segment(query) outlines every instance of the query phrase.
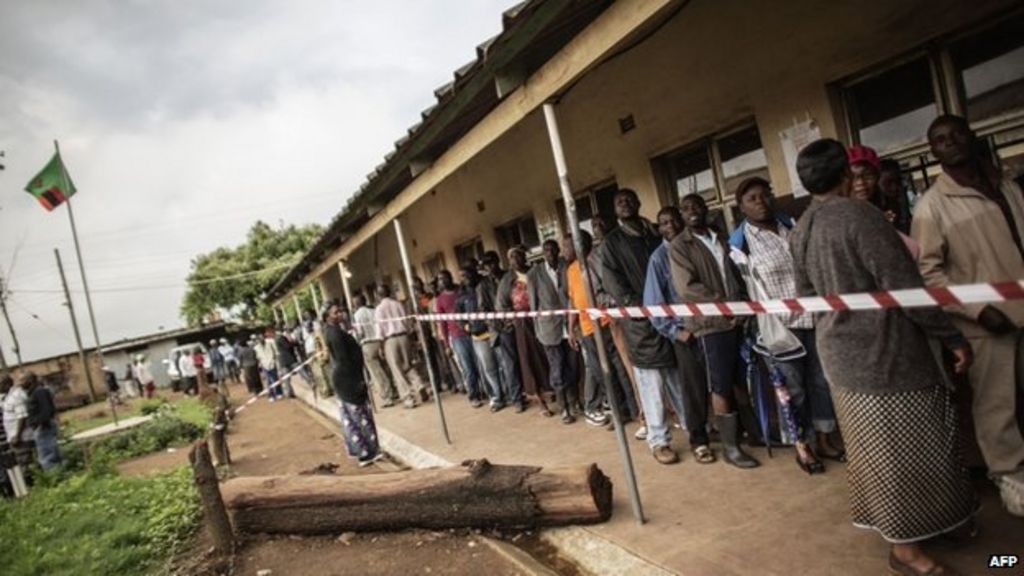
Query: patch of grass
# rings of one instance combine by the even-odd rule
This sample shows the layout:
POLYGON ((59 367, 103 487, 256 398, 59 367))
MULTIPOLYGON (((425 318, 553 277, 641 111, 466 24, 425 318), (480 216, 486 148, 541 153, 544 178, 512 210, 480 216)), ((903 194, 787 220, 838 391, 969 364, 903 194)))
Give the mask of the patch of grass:
MULTIPOLYGON (((123 404, 116 407, 119 420, 142 415, 153 415, 164 410, 169 406, 176 408, 181 418, 202 427, 210 422, 210 411, 195 397, 182 396, 174 399, 159 397, 151 399, 136 398, 128 400, 123 404)), ((65 412, 61 414, 61 436, 69 438, 78 433, 112 423, 113 419, 109 404, 102 402, 65 412)))
POLYGON ((189 468, 184 467, 172 472, 147 478, 126 478, 106 473, 86 473, 74 475, 55 485, 38 485, 27 498, 0 503, 0 556, 3 560, 3 573, 12 576, 44 574, 56 576, 87 574, 141 574, 153 572, 190 541, 199 522, 200 508, 189 468))
POLYGON ((209 406, 200 401, 197 397, 191 397, 185 397, 173 404, 175 411, 177 417, 198 427, 204 430, 212 423, 213 409, 209 406))

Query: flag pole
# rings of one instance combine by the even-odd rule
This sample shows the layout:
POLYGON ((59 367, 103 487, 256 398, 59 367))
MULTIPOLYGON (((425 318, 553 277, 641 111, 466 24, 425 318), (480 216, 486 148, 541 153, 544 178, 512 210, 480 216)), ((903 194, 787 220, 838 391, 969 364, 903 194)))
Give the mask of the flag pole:
MULTIPOLYGON (((84 293, 98 360, 102 370, 105 365, 93 307, 85 270, 72 207, 71 195, 69 194, 65 201, 68 215, 84 293)), ((61 174, 65 191, 70 192, 69 180, 63 160, 60 156, 59 143, 54 139, 55 150, 59 158, 61 174)), ((88 366, 83 367, 88 371, 88 366)), ((111 403, 113 411, 113 401, 111 403)))

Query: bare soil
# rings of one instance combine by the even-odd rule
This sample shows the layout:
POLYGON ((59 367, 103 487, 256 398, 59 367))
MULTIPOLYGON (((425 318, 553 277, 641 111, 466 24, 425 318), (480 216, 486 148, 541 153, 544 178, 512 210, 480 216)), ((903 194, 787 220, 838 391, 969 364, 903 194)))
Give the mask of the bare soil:
MULTIPOLYGON (((285 575, 484 574, 496 576, 522 574, 518 567, 490 548, 474 532, 454 532, 405 531, 400 533, 348 534, 326 537, 255 537, 242 541, 234 558, 232 574, 281 576, 285 575)), ((332 429, 337 425, 307 409, 297 400, 271 402, 261 399, 236 416, 229 427, 228 440, 232 458, 229 476, 255 476, 277 474, 317 473, 317 468, 334 468, 335 475, 370 474, 399 470, 398 464, 387 461, 362 469, 347 457, 341 438, 332 429)), ((127 475, 143 475, 156 473, 187 464, 187 447, 133 459, 120 465, 118 470, 127 475)), ((192 559, 182 558, 175 564, 186 573, 203 572, 192 559)), ((199 534, 194 551, 194 556, 202 556, 208 547, 204 534, 199 534)), ((248 398, 241 387, 232 390, 236 405, 248 398)))

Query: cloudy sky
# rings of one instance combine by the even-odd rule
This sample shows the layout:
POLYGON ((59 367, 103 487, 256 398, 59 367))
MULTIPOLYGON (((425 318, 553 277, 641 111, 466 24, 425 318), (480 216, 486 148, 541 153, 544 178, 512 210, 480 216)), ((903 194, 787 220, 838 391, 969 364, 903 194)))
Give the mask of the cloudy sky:
MULTIPOLYGON (((476 45, 501 30, 501 14, 514 0, 390 0, 386 2, 285 0, 219 1, 68 0, 0 3, 0 144, 6 169, 0 172, 0 269, 10 288, 9 310, 26 361, 75 349, 52 249, 61 249, 86 344, 92 344, 65 207, 48 214, 22 188, 51 156, 55 138, 79 192, 73 202, 102 341, 107 342, 181 326, 178 311, 191 256, 240 241, 256 218, 273 223, 326 223, 433 99, 432 89, 450 80, 452 71, 473 58, 476 45)), ((12 341, 4 324, 0 338, 8 362, 13 361, 12 341)))

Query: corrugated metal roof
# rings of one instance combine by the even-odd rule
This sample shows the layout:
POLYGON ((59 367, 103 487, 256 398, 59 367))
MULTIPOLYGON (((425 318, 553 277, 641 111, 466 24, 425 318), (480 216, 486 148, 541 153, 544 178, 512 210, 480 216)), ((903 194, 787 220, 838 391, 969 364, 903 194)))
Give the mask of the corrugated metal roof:
POLYGON ((393 198, 412 181, 409 163, 438 157, 501 102, 493 85, 497 67, 489 65, 492 60, 505 59, 522 63, 528 75, 542 65, 609 6, 614 0, 526 0, 504 11, 502 15, 502 32, 488 39, 476 47, 476 58, 454 71, 452 80, 433 90, 437 102, 420 112, 422 120, 409 128, 406 135, 395 142, 395 151, 387 154, 384 162, 367 175, 367 179, 296 266, 289 270, 269 291, 266 300, 272 301, 287 291, 304 276, 311 266, 311 261, 323 258, 340 237, 366 221, 367 206, 371 202, 379 204, 393 198))

